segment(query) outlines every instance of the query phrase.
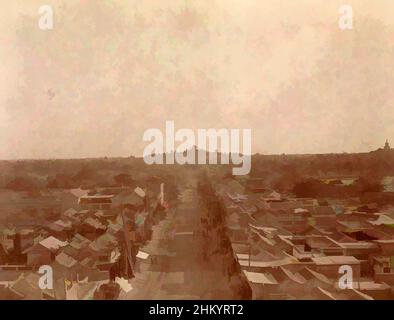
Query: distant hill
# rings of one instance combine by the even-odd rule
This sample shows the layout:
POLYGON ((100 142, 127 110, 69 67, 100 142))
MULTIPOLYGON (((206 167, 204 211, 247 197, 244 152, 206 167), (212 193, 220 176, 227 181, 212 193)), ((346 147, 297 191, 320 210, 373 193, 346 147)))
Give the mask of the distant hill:
MULTIPOLYGON (((37 188, 74 188, 82 185, 91 186, 110 186, 119 184, 122 176, 134 181, 142 181, 152 176, 159 176, 175 174, 183 166, 183 170, 191 166, 169 165, 147 165, 141 157, 129 157, 125 158, 110 158, 35 160, 0 161, 0 188, 6 188, 16 190, 29 190, 37 188)), ((252 159, 252 167, 249 177, 265 179, 268 186, 284 189, 288 189, 295 183, 310 178, 324 178, 331 177, 336 178, 340 176, 363 177, 374 182, 386 176, 394 176, 394 150, 379 149, 368 153, 314 154, 300 155, 269 155, 253 154, 252 159)), ((231 166, 217 166, 226 174, 230 174, 231 166)), ((220 154, 217 159, 220 163, 220 154)))

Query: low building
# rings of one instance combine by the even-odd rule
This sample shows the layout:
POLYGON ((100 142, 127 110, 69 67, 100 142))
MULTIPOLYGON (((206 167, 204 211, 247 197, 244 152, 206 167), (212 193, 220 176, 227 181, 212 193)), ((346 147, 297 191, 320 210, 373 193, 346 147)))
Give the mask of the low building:
POLYGON ((84 195, 79 198, 79 205, 84 209, 94 209, 98 210, 103 209, 110 209, 112 206, 112 200, 114 196, 115 195, 84 195))
POLYGON ((50 236, 29 248, 23 253, 27 255, 27 265, 32 266, 38 267, 44 265, 49 265, 54 259, 56 254, 61 248, 66 246, 69 242, 64 242, 52 236, 50 236))
POLYGON ((330 278, 337 279, 342 275, 339 273, 340 267, 346 265, 352 268, 353 275, 353 279, 359 279, 361 271, 360 261, 352 256, 326 256, 322 257, 313 257, 312 260, 314 262, 316 271, 325 275, 330 278))

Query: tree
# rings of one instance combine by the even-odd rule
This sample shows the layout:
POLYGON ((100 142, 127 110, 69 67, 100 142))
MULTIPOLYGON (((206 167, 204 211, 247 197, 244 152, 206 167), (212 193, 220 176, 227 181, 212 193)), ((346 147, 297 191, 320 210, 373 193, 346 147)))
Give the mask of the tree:
POLYGON ((113 178, 117 185, 126 186, 131 186, 134 182, 131 175, 124 173, 120 173, 122 174, 115 175, 113 178))
POLYGON ((6 184, 6 188, 9 189, 16 191, 27 191, 32 190, 38 188, 38 186, 30 179, 25 178, 21 177, 17 177, 13 179, 6 184))
POLYGON ((356 186, 361 193, 370 192, 379 192, 383 191, 383 187, 380 182, 381 181, 374 181, 375 179, 368 178, 364 177, 362 177, 356 181, 356 186))
POLYGON ((319 190, 321 185, 318 180, 312 179, 307 180, 302 182, 296 183, 293 189, 293 193, 298 197, 315 197, 319 194, 319 190))

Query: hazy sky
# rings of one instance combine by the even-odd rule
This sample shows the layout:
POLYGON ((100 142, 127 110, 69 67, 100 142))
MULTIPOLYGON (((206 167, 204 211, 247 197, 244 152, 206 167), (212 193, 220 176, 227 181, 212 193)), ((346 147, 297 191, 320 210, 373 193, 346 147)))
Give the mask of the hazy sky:
POLYGON ((2 0, 0 18, 0 158, 56 158, 141 155, 146 143, 141 140, 147 128, 164 128, 165 120, 174 120, 176 128, 251 128, 253 137, 252 151, 263 153, 311 153, 368 151, 382 146, 386 138, 394 139, 394 2, 390 0, 355 0, 346 2, 334 0, 224 0, 190 1, 164 0, 113 1, 95 0, 2 0), (54 8, 54 30, 44 32, 38 28, 38 7, 48 3, 54 8), (352 5, 354 12, 354 30, 342 30, 338 28, 339 6, 344 3, 352 5))

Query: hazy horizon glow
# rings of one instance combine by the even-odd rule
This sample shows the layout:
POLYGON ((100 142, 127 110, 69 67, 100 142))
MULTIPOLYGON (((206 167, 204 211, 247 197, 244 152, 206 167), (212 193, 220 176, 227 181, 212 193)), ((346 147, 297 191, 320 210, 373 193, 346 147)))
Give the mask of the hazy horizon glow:
POLYGON ((386 139, 394 141, 394 36, 394 3, 390 0, 346 0, 354 9, 354 30, 338 29, 338 9, 343 1, 303 0, 296 1, 228 0, 198 1, 163 0, 128 1, 26 0, 17 0, 3 4, 0 14, 0 137, 0 159, 75 158, 141 156, 146 143, 142 139, 144 131, 150 128, 164 129, 166 120, 174 120, 176 128, 205 129, 211 128, 252 129, 252 153, 279 154, 293 154, 365 152, 382 147, 386 139), (37 27, 39 5, 48 4, 54 7, 54 30, 42 31, 37 27))

